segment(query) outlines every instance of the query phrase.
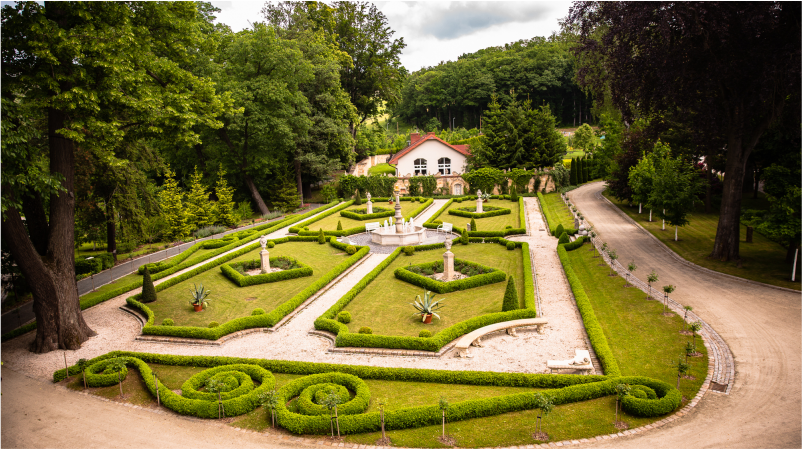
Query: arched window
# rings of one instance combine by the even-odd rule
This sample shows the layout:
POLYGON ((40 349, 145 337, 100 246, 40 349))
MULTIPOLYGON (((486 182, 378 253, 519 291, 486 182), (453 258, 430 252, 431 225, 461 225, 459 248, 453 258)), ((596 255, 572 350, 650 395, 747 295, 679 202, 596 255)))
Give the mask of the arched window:
POLYGON ((450 175, 451 173, 451 162, 450 158, 442 158, 438 159, 438 170, 441 175, 450 175))
POLYGON ((414 173, 416 176, 419 175, 427 175, 427 163, 426 159, 420 158, 415 160, 414 161, 414 173))

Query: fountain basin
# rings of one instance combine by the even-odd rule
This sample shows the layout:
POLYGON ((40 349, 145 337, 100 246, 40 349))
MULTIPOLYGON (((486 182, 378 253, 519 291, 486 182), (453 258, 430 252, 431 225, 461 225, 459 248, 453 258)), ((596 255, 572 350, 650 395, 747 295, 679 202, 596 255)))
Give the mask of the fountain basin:
POLYGON ((426 237, 426 228, 419 226, 413 226, 411 230, 399 233, 393 228, 376 230, 370 233, 371 235, 371 241, 376 244, 384 246, 400 246, 417 245, 423 243, 426 237))

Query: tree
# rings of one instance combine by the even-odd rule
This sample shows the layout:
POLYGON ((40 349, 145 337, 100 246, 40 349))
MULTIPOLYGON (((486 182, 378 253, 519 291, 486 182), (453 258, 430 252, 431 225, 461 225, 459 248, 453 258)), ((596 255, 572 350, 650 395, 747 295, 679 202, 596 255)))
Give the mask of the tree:
POLYGON ((626 3, 578 2, 571 9, 564 27, 578 29, 576 51, 580 67, 577 76, 580 83, 598 92, 609 90, 612 101, 628 123, 635 116, 657 116, 666 112, 678 111, 677 117, 702 134, 726 143, 726 165, 719 223, 711 257, 725 261, 739 258, 739 231, 744 174, 749 155, 763 134, 780 116, 786 103, 796 103, 800 95, 800 55, 798 39, 800 32, 800 4, 776 2, 738 3, 626 3))
POLYGON ((476 169, 462 175, 463 179, 470 184, 471 190, 475 191, 480 190, 485 193, 491 193, 496 185, 500 183, 504 180, 504 174, 501 170, 494 168, 486 168, 476 169))
POLYGON ((299 193, 288 176, 285 175, 280 177, 281 181, 280 187, 273 196, 273 208, 288 213, 295 211, 301 205, 300 200, 299 193))
POLYGON ((208 192, 206 187, 203 183, 203 175, 198 169, 196 164, 190 183, 190 189, 187 195, 186 203, 187 215, 187 222, 194 228, 199 229, 211 225, 213 221, 213 205, 210 201, 208 192))
POLYGON ((508 281, 503 299, 502 312, 517 310, 519 307, 519 300, 513 277, 511 275, 508 280, 508 281))
POLYGON ((2 98, 3 102, 2 183, 3 238, 32 287, 37 333, 30 350, 41 354, 58 348, 76 349, 94 333, 81 316, 74 269, 75 184, 76 148, 80 147, 103 159, 122 142, 143 138, 168 138, 178 145, 191 145, 199 141, 192 125, 218 126, 215 116, 231 105, 215 93, 211 81, 193 75, 185 69, 198 55, 189 50, 207 45, 197 23, 204 20, 194 3, 151 2, 138 4, 114 2, 38 3, 22 2, 2 8, 2 98))
POLYGON ((476 224, 475 219, 472 218, 470 224, 471 231, 478 231, 478 228, 476 224))
POLYGON ((656 164, 656 169, 654 173, 653 184, 648 203, 658 209, 659 216, 675 228, 675 241, 678 240, 678 227, 686 225, 689 221, 687 217, 693 211, 695 203, 702 190, 701 180, 693 165, 679 158, 671 158, 670 149, 666 148, 665 152, 657 152, 657 148, 662 144, 658 142, 655 146, 655 155, 665 155, 663 159, 656 164))
POLYGON ((570 242, 570 238, 568 236, 566 232, 563 232, 558 239, 558 245, 565 244, 566 244, 570 242))
POLYGON ((657 282, 659 280, 658 277, 657 273, 653 270, 647 275, 647 281, 649 289, 649 294, 648 294, 646 299, 650 299, 651 297, 651 285, 653 282, 657 282))
POLYGON ((116 373, 118 377, 118 382, 120 390, 120 397, 123 398, 124 397, 123 393, 122 384, 123 379, 122 376, 126 369, 127 359, 122 357, 113 357, 109 362, 108 369, 112 372, 116 373))
POLYGON ((697 322, 690 323, 688 327, 689 329, 692 332, 694 351, 696 347, 695 344, 695 339, 698 332, 702 329, 702 325, 700 321, 695 321, 697 322))
POLYGON ((226 226, 234 226, 237 222, 237 218, 234 212, 235 204, 233 200, 233 188, 229 186, 225 177, 226 172, 223 168, 221 164, 218 171, 218 179, 215 188, 215 192, 218 199, 214 208, 214 222, 218 224, 222 224, 226 226))
POLYGON ((576 158, 572 158, 571 160, 570 173, 570 182, 569 180, 570 185, 578 185, 577 168, 577 163, 576 158))
POLYGON ((441 438, 445 440, 445 427, 446 413, 449 407, 449 403, 444 396, 441 396, 439 400, 438 406, 442 413, 442 434, 441 438))
POLYGON ((155 289, 151 276, 146 264, 143 275, 143 285, 141 295, 140 302, 145 303, 150 303, 156 301, 157 297, 155 289))
POLYGON ((627 267, 628 272, 627 273, 627 285, 629 285, 629 280, 630 274, 634 273, 637 268, 637 266, 634 261, 632 261, 630 262, 627 267))
POLYGON ((574 148, 579 148, 585 151, 589 150, 592 145, 594 137, 594 132, 588 123, 583 124, 575 131, 573 141, 574 148))
POLYGON ((541 393, 535 393, 533 400, 533 406, 538 409, 538 414, 537 418, 538 426, 538 434, 542 437, 547 437, 539 439, 544 440, 548 437, 542 433, 542 429, 541 425, 542 421, 542 418, 546 417, 552 411, 554 407, 553 399, 549 395, 545 395, 541 393))
POLYGON ((76 363, 76 366, 80 369, 82 376, 84 385, 84 389, 87 389, 86 376, 85 372, 89 365, 88 360, 84 358, 80 358, 76 363))
MULTIPOLYGON (((325 396, 321 401, 322 405, 326 406, 329 411, 330 419, 336 422, 337 436, 340 437, 340 433, 338 413, 337 409, 342 400, 339 394, 335 390, 329 394, 325 396), (334 412, 334 417, 331 416, 332 411, 334 412)), ((333 434, 334 430, 332 425, 332 437, 334 436, 333 434)))
POLYGON ((617 259, 618 257, 617 252, 613 249, 611 249, 607 251, 608 257, 610 260, 610 264, 611 272, 610 276, 615 276, 614 263, 617 259))
POLYGON ((278 406, 280 402, 280 395, 275 389, 268 392, 264 392, 260 394, 259 399, 261 404, 269 409, 271 414, 271 426, 275 428, 275 411, 278 406))
POLYGON ((618 417, 618 413, 621 401, 623 400, 625 396, 629 395, 631 391, 631 386, 627 384, 620 383, 615 386, 616 394, 617 394, 616 401, 616 409, 615 424, 619 424, 618 417))
POLYGON ((556 119, 552 112, 548 104, 536 109, 531 109, 527 111, 528 120, 527 124, 528 128, 523 143, 527 153, 526 164, 527 168, 540 168, 551 167, 560 160, 560 156, 567 151, 567 145, 561 134, 556 128, 556 119))
POLYGON ((674 286, 670 284, 669 285, 663 286, 664 296, 664 309, 663 314, 666 314, 667 303, 668 299, 668 295, 675 291, 675 286, 674 286))
POLYGON ((318 237, 318 243, 321 244, 325 244, 326 240, 326 238, 323 230, 320 227, 318 237))
POLYGON ((651 205, 648 203, 653 190, 653 184, 655 176, 654 158, 649 154, 645 154, 635 166, 630 167, 628 179, 633 201, 639 202, 639 213, 642 213, 642 205, 645 203, 647 207, 651 209, 651 205))
POLYGON ((192 226, 188 222, 190 218, 187 209, 184 204, 183 198, 184 194, 175 178, 175 174, 168 165, 165 171, 165 181, 162 189, 158 195, 162 216, 167 224, 167 230, 164 236, 171 241, 176 240, 180 240, 188 236, 192 230, 192 226))

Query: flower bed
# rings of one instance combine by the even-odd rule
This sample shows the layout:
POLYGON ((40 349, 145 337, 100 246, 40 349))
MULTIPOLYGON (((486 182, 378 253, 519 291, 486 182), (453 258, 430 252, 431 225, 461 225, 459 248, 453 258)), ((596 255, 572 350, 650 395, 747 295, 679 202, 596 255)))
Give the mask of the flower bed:
POLYGON ((472 218, 484 218, 502 215, 506 215, 511 213, 511 209, 491 206, 483 206, 483 213, 476 213, 477 207, 462 207, 448 210, 448 214, 458 216, 472 218))
POLYGON ((222 264, 221 269, 222 273, 229 279, 236 284, 241 287, 275 282, 307 276, 311 276, 313 272, 312 268, 307 265, 300 262, 293 258, 281 256, 283 257, 270 258, 270 267, 281 268, 281 271, 255 275, 248 275, 244 273, 245 270, 254 269, 258 269, 262 266, 260 260, 245 261, 231 264, 222 264))
POLYGON ((340 212, 340 216, 356 220, 363 221, 394 216, 394 209, 373 206, 373 213, 368 214, 366 208, 360 209, 356 209, 344 210, 340 212))
POLYGON ((438 293, 446 293, 473 288, 494 283, 506 281, 506 273, 490 267, 460 259, 454 259, 454 271, 466 274, 468 278, 443 282, 426 276, 436 273, 444 273, 444 261, 439 261, 396 268, 394 274, 396 278, 438 293))

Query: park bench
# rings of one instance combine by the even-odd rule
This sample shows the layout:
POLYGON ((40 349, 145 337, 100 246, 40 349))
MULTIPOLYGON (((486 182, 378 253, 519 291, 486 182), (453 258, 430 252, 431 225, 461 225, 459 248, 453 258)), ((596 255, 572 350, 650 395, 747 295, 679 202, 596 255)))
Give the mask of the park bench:
POLYGON ((353 244, 347 236, 342 236, 338 241, 343 244, 347 245, 351 245, 353 244))
POLYGON ((547 366, 552 372, 556 369, 568 369, 584 371, 586 375, 593 370, 593 366, 590 357, 589 351, 577 349, 575 352, 575 358, 571 360, 561 361, 553 361, 551 360, 547 361, 547 366))
POLYGON ((366 223, 365 226, 366 232, 370 232, 379 229, 381 225, 380 224, 379 222, 369 222, 371 223, 366 223))
POLYGON ((515 337, 517 336, 515 330, 520 327, 525 327, 536 326, 538 333, 543 333, 543 328, 547 321, 545 318, 529 318, 509 321, 492 324, 475 330, 465 335, 458 340, 455 346, 457 356, 463 358, 469 358, 473 356, 469 353, 469 346, 483 347, 481 338, 488 334, 502 330, 506 330, 508 334, 515 337))
POLYGON ((441 230, 445 232, 452 232, 453 226, 451 223, 443 223, 437 227, 436 231, 438 232, 441 230))

